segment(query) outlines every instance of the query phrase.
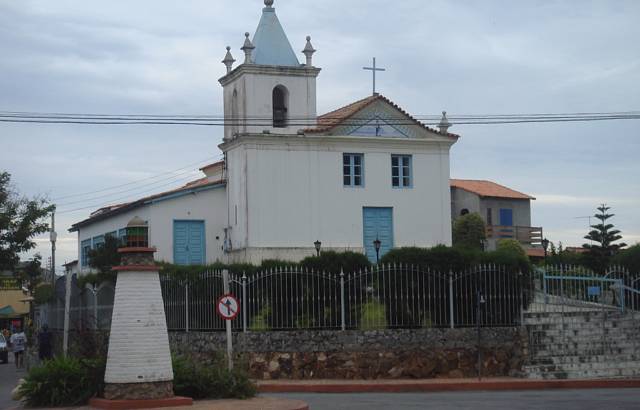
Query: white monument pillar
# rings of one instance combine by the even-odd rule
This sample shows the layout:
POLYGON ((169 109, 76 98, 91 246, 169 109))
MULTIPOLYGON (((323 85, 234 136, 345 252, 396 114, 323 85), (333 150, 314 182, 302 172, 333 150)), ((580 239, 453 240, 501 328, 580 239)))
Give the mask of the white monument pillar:
MULTIPOLYGON (((121 265, 112 268, 118 272, 115 294, 105 376, 104 401, 138 401, 137 406, 146 400, 157 407, 158 401, 168 400, 176 405, 192 403, 190 399, 174 397, 172 381, 173 377, 171 357, 163 302, 158 270, 154 263, 153 255, 156 250, 148 246, 148 227, 140 218, 136 217, 127 224, 126 246, 117 250, 121 255, 121 265), (181 398, 188 402, 180 403, 181 398)), ((103 407, 97 402, 91 402, 94 407, 103 407)))

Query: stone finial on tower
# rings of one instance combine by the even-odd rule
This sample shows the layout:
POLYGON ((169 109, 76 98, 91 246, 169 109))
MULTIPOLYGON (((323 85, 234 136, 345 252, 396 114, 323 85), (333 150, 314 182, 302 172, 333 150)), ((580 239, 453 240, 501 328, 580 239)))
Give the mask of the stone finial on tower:
POLYGON ((312 67, 312 57, 313 55, 317 50, 314 49, 311 43, 311 37, 307 35, 306 39, 307 41, 305 47, 302 52, 306 57, 306 66, 308 67, 312 67))
POLYGON ((244 64, 252 64, 252 60, 251 56, 252 52, 255 48, 250 39, 249 40, 250 33, 246 31, 245 36, 245 40, 242 48, 241 49, 245 54, 245 59, 244 64))
POLYGON ((232 69, 233 64, 236 60, 233 57, 230 52, 231 47, 227 45, 226 49, 227 51, 225 57, 222 61, 222 63, 226 66, 227 72, 228 74, 232 69))
POLYGON ((273 6, 274 0, 264 0, 264 2, 265 6, 271 8, 273 6))
POLYGON ((442 111, 442 117, 440 122, 438 125, 438 127, 442 133, 447 133, 449 128, 450 128, 451 124, 448 119, 446 115, 446 111, 442 111))

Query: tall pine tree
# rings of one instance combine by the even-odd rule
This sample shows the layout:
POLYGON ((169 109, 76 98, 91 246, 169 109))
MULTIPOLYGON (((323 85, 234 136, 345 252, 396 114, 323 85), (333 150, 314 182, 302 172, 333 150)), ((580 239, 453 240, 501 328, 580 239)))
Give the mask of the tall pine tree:
POLYGON ((607 213, 610 208, 603 204, 596 209, 600 212, 593 216, 601 222, 591 226, 592 229, 584 238, 594 242, 589 244, 583 244, 583 248, 588 249, 587 257, 588 263, 596 272, 604 272, 609 264, 613 256, 622 248, 627 245, 624 243, 613 243, 623 238, 619 230, 615 229, 613 224, 606 222, 615 215, 607 213))

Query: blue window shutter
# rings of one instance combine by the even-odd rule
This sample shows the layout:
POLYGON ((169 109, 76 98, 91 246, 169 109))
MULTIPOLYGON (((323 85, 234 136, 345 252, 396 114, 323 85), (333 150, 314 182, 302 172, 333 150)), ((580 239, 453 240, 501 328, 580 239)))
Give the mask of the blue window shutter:
POLYGON ((97 236, 92 239, 92 248, 95 249, 100 246, 103 246, 105 241, 104 236, 105 235, 99 235, 101 236, 97 236))
POLYGON ((500 225, 503 226, 513 226, 513 213, 512 209, 500 209, 499 211, 500 221, 500 225))
POLYGON ((89 251, 91 248, 91 239, 86 239, 81 242, 81 253, 80 258, 81 262, 81 266, 88 266, 88 255, 89 251))

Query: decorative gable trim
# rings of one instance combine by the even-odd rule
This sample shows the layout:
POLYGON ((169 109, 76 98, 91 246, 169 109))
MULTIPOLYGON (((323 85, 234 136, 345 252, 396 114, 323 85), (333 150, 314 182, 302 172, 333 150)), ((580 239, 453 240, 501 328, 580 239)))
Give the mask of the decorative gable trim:
MULTIPOLYGON (((350 104, 318 117, 316 128, 306 128, 303 132, 311 134, 316 133, 334 135, 338 135, 342 133, 337 129, 342 126, 342 130, 352 128, 352 122, 356 122, 356 128, 364 123, 358 123, 358 119, 363 118, 362 111, 378 102, 382 105, 385 105, 396 114, 390 117, 396 119, 406 119, 406 129, 413 129, 418 128, 429 133, 421 133, 422 136, 443 137, 455 141, 459 138, 459 135, 447 132, 445 133, 429 127, 414 118, 392 101, 380 94, 376 94, 350 104)), ((418 131, 411 132, 418 137, 418 131)))

